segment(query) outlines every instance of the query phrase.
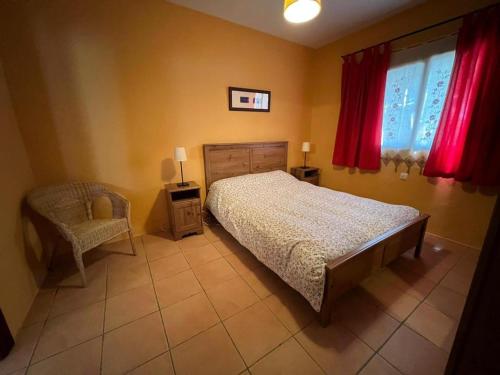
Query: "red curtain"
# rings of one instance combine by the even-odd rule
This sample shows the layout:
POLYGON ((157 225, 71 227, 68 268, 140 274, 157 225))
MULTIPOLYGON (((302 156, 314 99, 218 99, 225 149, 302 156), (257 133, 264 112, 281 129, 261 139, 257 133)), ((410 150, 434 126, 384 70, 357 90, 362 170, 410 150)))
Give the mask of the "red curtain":
POLYGON ((476 185, 500 185, 500 17, 500 5, 495 7, 467 16, 459 33, 454 66, 449 89, 440 122, 424 171, 424 176, 454 178, 459 181, 469 181, 476 185))
POLYGON ((382 121, 383 113, 383 105, 387 72, 390 60, 390 44, 386 45, 373 47, 364 51, 360 62, 356 62, 356 55, 351 55, 344 57, 342 73, 341 100, 341 106, 332 163, 340 166, 355 167, 368 170, 380 170, 382 121))

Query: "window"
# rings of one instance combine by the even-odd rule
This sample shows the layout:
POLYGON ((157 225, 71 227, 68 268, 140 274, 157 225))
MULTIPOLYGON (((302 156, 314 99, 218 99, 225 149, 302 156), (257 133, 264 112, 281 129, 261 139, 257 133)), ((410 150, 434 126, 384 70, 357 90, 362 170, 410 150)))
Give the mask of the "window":
POLYGON ((394 53, 391 59, 391 67, 388 72, 385 92, 382 134, 382 149, 384 154, 390 153, 425 154, 430 150, 440 118, 449 85, 455 54, 454 50, 455 38, 448 38, 437 42, 403 51, 394 53))

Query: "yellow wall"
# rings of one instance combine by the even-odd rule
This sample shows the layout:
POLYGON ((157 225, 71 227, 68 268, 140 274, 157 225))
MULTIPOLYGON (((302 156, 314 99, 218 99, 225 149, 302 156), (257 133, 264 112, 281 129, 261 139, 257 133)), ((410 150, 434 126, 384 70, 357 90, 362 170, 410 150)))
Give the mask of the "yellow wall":
POLYGON ((159 0, 104 1, 100 0, 70 1, 59 0, 49 1, 36 0, 28 2, 2 2, 3 48, 6 58, 5 67, 21 132, 26 143, 30 160, 38 183, 45 184, 72 179, 97 180, 110 185, 127 196, 132 201, 132 219, 137 232, 157 230, 167 222, 162 188, 164 183, 180 180, 179 166, 171 161, 174 146, 186 146, 189 160, 184 164, 185 177, 204 184, 202 143, 289 140, 289 166, 301 161, 300 143, 309 137, 310 106, 306 88, 312 50, 282 40, 159 0), (227 89, 230 85, 244 87, 268 89, 272 91, 272 109, 270 113, 229 112, 227 108, 227 89))
MULTIPOLYGON (((342 55, 364 48, 484 6, 495 1, 480 1, 450 0, 442 1, 432 0, 344 38, 315 51, 313 57, 311 139, 315 147, 311 162, 322 168, 321 184, 331 188, 392 203, 410 205, 432 215, 428 230, 434 233, 467 244, 478 247, 482 244, 494 203, 497 191, 479 191, 469 186, 447 180, 437 179, 432 180, 420 175, 418 168, 413 167, 407 181, 399 180, 399 172, 406 171, 406 166, 399 166, 398 174, 394 172, 394 163, 384 166, 379 173, 365 173, 332 166, 331 161, 339 114, 342 55)), ((410 46, 420 41, 429 40, 456 31, 460 25, 458 21, 394 43, 393 48, 410 46)))
POLYGON ((4 178, 1 183, 0 205, 1 209, 0 222, 0 306, 11 330, 15 336, 23 322, 25 316, 29 309, 34 297, 38 290, 33 274, 27 260, 26 251, 23 241, 23 227, 21 219, 21 201, 24 194, 27 190, 33 187, 34 181, 28 158, 14 115, 9 94, 5 82, 1 59, 0 62, 0 169, 4 178))
MULTIPOLYGON (((392 164, 377 173, 363 173, 334 168, 330 164, 340 104, 341 55, 480 7, 493 1, 433 0, 340 40, 316 51, 159 0, 124 0, 119 2, 96 0, 62 1, 33 0, 28 2, 0 2, 0 47, 17 118, 37 184, 46 184, 73 179, 96 180, 106 183, 127 196, 132 202, 133 223, 138 233, 157 230, 167 223, 162 185, 179 179, 179 168, 171 159, 174 146, 187 146, 189 160, 185 165, 186 178, 204 184, 202 143, 278 140, 289 140, 289 166, 301 163, 300 142, 310 137, 313 144, 311 162, 322 168, 322 183, 328 187, 390 202, 411 205, 431 214, 430 231, 473 246, 481 245, 495 198, 491 192, 480 192, 461 184, 440 180, 428 180, 413 169, 407 181, 400 181, 392 164), (230 85, 272 90, 272 113, 228 112, 226 88, 230 85)), ((457 30, 457 22, 396 43, 396 48, 457 30)))

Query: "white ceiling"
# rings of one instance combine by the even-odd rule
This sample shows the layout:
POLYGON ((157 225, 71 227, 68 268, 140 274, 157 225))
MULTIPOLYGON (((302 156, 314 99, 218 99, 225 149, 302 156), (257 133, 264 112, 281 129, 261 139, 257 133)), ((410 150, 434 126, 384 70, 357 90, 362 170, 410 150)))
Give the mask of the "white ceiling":
POLYGON ((323 10, 316 19, 304 24, 290 24, 283 19, 283 0, 168 0, 171 2, 183 6, 270 34, 281 38, 314 48, 323 46, 345 35, 362 28, 403 10, 424 2, 426 0, 322 0, 323 10))

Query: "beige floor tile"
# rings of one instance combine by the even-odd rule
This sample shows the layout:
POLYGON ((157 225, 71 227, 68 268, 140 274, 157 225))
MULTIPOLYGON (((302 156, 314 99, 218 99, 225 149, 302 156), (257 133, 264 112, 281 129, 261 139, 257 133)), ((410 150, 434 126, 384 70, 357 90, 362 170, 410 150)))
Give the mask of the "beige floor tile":
POLYGON ((123 267, 113 269, 109 269, 107 285, 107 298, 112 297, 124 292, 147 284, 151 284, 152 282, 149 269, 147 262, 144 262, 139 264, 123 267))
POLYGON ((100 302, 95 304, 69 312, 48 320, 45 325, 31 363, 35 363, 43 359, 98 336, 103 334, 104 314, 105 302, 100 302))
MULTIPOLYGON (((113 240, 104 244, 100 245, 97 249, 113 254, 113 253, 120 254, 131 254, 132 252, 131 245, 127 235, 123 233, 123 238, 119 240, 113 240)), ((134 239, 134 243, 136 247, 138 246, 142 247, 142 241, 140 236, 136 236, 134 239)))
POLYGON ((231 236, 220 241, 216 241, 212 243, 218 250, 221 255, 226 256, 232 254, 237 254, 243 251, 248 251, 233 238, 231 236))
POLYGON ((153 261, 161 258, 179 253, 181 251, 179 246, 175 241, 160 236, 148 235, 144 235, 143 239, 146 255, 149 261, 153 261))
POLYGON ((148 284, 128 291, 106 300, 105 325, 105 331, 108 331, 147 315, 159 309, 158 306, 153 286, 148 284))
POLYGON ((231 265, 236 271, 236 272, 240 274, 247 273, 255 269, 263 266, 263 264, 248 251, 241 251, 240 253, 227 255, 225 258, 231 265))
POLYGON ((438 310, 424 302, 412 313, 405 323, 409 327, 441 348, 449 352, 451 349, 455 335, 457 326, 457 322, 453 319, 442 313, 438 310))
POLYGON ((436 283, 433 281, 421 275, 411 272, 400 272, 387 268, 378 274, 380 278, 388 283, 393 285, 419 300, 423 300, 431 291, 435 287, 436 283))
POLYGON ((218 323, 219 319, 215 311, 204 293, 200 293, 162 310, 163 321, 166 330, 170 345, 173 347, 218 323))
POLYGON ((43 327, 43 323, 37 323, 21 329, 17 335, 15 345, 7 357, 0 361, 0 375, 4 375, 9 374, 17 370, 20 370, 27 367, 29 363, 43 327))
POLYGON ((232 236, 220 225, 211 225, 209 226, 205 225, 204 228, 204 234, 205 236, 211 243, 230 239, 232 236))
POLYGON ((102 374, 120 374, 133 369, 167 351, 168 347, 161 320, 160 313, 156 312, 105 334, 104 339, 102 366, 102 374))
POLYGON ((179 246, 182 250, 190 248, 194 248, 203 246, 209 244, 209 242, 207 238, 202 234, 200 235, 194 235, 185 237, 177 242, 179 246))
POLYGON ((81 344, 54 356, 40 362, 30 367, 28 371, 28 375, 42 375, 65 374, 79 375, 96 374, 100 372, 102 337, 98 337, 94 339, 81 344))
POLYGON ((463 256, 452 269, 455 272, 459 275, 467 279, 468 279, 472 280, 477 264, 477 259, 473 258, 470 257, 472 256, 463 256))
POLYGON ((188 248, 182 251, 186 259, 191 266, 192 267, 196 267, 222 257, 215 247, 211 243, 200 247, 188 248))
POLYGON ((364 298, 364 294, 359 292, 359 289, 354 289, 337 301, 333 309, 333 320, 338 322, 346 327, 372 348, 374 350, 378 350, 381 346, 399 326, 399 322, 387 314, 366 298, 364 298))
POLYGON ((132 371, 127 374, 132 375, 153 375, 157 374, 168 375, 173 375, 175 374, 170 356, 170 353, 166 353, 161 355, 138 367, 132 371))
POLYGON ((164 278, 173 276, 181 272, 188 270, 190 267, 182 253, 178 253, 167 257, 161 258, 150 263, 151 275, 154 280, 158 280, 164 278))
POLYGON ((378 353, 401 372, 410 375, 416 375, 427 374, 425 375, 443 374, 448 357, 447 353, 407 327, 403 325, 396 332, 378 353))
POLYGON ((157 297, 161 308, 167 307, 172 305, 196 294, 200 293, 202 289, 194 274, 191 270, 188 270, 171 277, 158 280, 154 282, 157 297))
POLYGON ((465 296, 443 286, 438 285, 430 294, 426 299, 426 303, 430 304, 443 313, 457 320, 459 320, 463 310, 465 304, 466 298, 465 296))
POLYGON ((172 237, 170 231, 158 231, 156 232, 143 234, 142 236, 142 240, 144 245, 151 243, 161 242, 165 240, 172 240, 172 237))
POLYGON ((62 285, 57 291, 49 316, 52 317, 86 306, 105 300, 106 294, 106 266, 103 262, 86 268, 87 284, 86 288, 81 286, 80 274, 77 272, 60 283, 62 285))
POLYGON ((311 356, 322 368, 328 374, 354 374, 362 367, 371 356, 373 352, 370 348, 341 325, 332 322, 328 327, 322 327, 316 322, 313 323, 297 334, 296 338, 311 356))
POLYGON ((467 248, 464 248, 461 254, 461 258, 460 261, 464 261, 473 263, 477 266, 478 261, 481 254, 481 250, 479 249, 470 248, 466 247, 467 248))
POLYGON ((255 269, 250 272, 242 274, 242 277, 250 286, 260 298, 264 298, 270 295, 276 293, 283 288, 288 287, 288 285, 284 282, 275 274, 266 267, 261 267, 255 269))
POLYGON ((315 317, 315 312, 307 301, 299 293, 288 287, 280 289, 277 293, 269 296, 264 299, 264 302, 270 309, 289 330, 293 334, 294 334, 311 322, 315 317))
POLYGON ((224 323, 228 331, 248 366, 252 364, 290 337, 290 333, 288 331, 267 307, 261 302, 258 303, 226 320, 224 323))
POLYGON ((135 237, 134 241, 136 249, 136 253, 135 257, 132 253, 130 242, 127 240, 120 241, 108 244, 98 248, 102 253, 107 255, 104 259, 110 269, 115 269, 125 267, 129 267, 146 262, 145 251, 140 237, 135 237))
POLYGON ((29 368, 22 368, 24 369, 17 370, 13 372, 9 373, 9 375, 25 375, 27 373, 28 369, 29 368))
POLYGON ((258 297, 248 285, 248 284, 239 277, 238 277, 222 283, 211 289, 207 290, 207 295, 214 306, 221 319, 226 319, 259 301, 258 297))
POLYGON ((172 354, 177 374, 181 375, 186 374, 193 375, 197 374, 210 375, 238 374, 245 369, 245 365, 224 328, 221 324, 219 324, 194 337, 173 349, 172 354))
POLYGON ((472 280, 471 276, 465 276, 458 271, 452 269, 443 279, 440 284, 441 285, 450 289, 462 295, 467 296, 472 280))
POLYGON ((250 368, 252 374, 257 375, 279 374, 294 375, 302 375, 306 374, 311 375, 324 373, 318 366, 298 343, 294 338, 290 338, 284 343, 261 359, 250 368))
POLYGON ((107 259, 108 269, 112 270, 117 269, 126 268, 146 263, 147 259, 145 253, 140 255, 139 254, 135 256, 130 254, 114 254, 110 255, 107 259))
POLYGON ((457 242, 435 235, 431 233, 427 232, 425 235, 425 241, 424 243, 431 247, 436 246, 442 249, 445 249, 459 254, 468 253, 472 253, 479 254, 479 249, 470 247, 464 244, 457 242))
POLYGON ((41 290, 35 298, 24 322, 25 327, 32 324, 42 322, 48 318, 50 310, 53 304, 55 295, 57 289, 41 290))
POLYGON ((209 263, 193 268, 193 270, 200 283, 206 290, 214 287, 224 282, 237 277, 237 274, 227 261, 224 259, 218 259, 209 263))
POLYGON ((401 373, 381 357, 379 355, 375 355, 362 370, 359 374, 362 375, 400 375, 401 373))
POLYGON ((423 276, 435 282, 439 282, 446 274, 457 262, 461 255, 445 249, 438 251, 427 245, 423 249, 420 258, 414 258, 412 253, 408 252, 404 254, 390 265, 391 269, 400 271, 399 274, 409 271, 423 276))
POLYGON ((376 274, 365 280, 361 283, 362 288, 367 298, 369 298, 387 313, 399 321, 406 319, 419 303, 419 300, 387 282, 386 280, 383 280, 376 274))

